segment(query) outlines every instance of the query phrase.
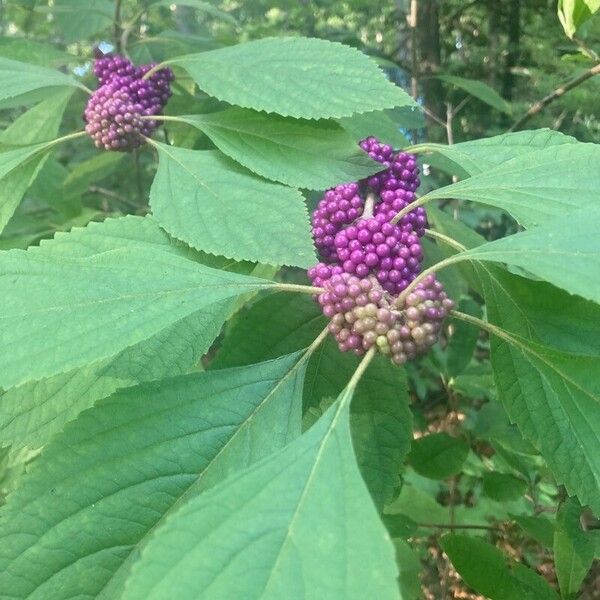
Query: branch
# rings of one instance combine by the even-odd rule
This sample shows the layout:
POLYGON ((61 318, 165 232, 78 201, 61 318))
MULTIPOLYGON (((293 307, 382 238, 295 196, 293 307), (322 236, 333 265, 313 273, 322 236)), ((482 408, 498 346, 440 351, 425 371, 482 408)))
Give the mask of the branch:
POLYGON ((117 53, 121 53, 122 48, 121 47, 121 6, 122 0, 116 0, 115 5, 115 10, 113 30, 115 48, 117 53))
POLYGON ((496 531, 503 531, 498 527, 475 524, 449 524, 427 523, 415 523, 420 527, 426 528, 455 529, 478 529, 496 531))
POLYGON ((518 121, 514 123, 508 131, 510 132, 515 131, 527 122, 531 118, 543 110, 549 104, 562 96, 569 91, 581 84, 595 75, 600 74, 600 63, 599 63, 556 89, 541 100, 532 105, 529 109, 518 121))

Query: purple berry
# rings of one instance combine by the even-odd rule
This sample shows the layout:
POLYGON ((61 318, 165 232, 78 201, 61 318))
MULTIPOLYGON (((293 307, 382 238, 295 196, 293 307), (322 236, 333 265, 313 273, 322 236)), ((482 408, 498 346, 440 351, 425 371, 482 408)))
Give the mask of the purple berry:
POLYGON ((101 84, 88 101, 84 114, 87 132, 97 147, 115 151, 130 151, 144 143, 145 137, 150 135, 158 125, 157 121, 143 118, 160 114, 171 94, 170 85, 174 78, 171 69, 160 69, 146 80, 142 77, 155 65, 147 65, 136 67, 124 57, 106 55, 97 58, 94 65, 94 72, 101 84))

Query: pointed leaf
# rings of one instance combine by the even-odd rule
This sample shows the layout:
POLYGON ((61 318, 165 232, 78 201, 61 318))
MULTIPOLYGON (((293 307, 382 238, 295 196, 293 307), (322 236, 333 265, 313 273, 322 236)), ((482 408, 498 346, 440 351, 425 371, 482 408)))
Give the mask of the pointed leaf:
POLYGON ((456 255, 453 260, 472 259, 505 263, 514 266, 520 267, 537 277, 545 280, 571 293, 600 304, 600 280, 597 276, 600 271, 600 237, 595 234, 600 218, 600 208, 593 207, 586 210, 575 211, 569 215, 567 227, 564 219, 557 219, 526 231, 497 240, 456 255))
POLYGON ((0 100, 10 99, 37 90, 44 88, 51 88, 59 86, 76 87, 80 87, 80 84, 73 78, 58 71, 35 65, 12 60, 5 58, 0 58, 0 100))
POLYGON ((455 438, 445 433, 434 433, 414 440, 409 457, 410 464, 420 475, 433 479, 444 479, 459 472, 468 456, 469 446, 463 439, 455 438))
MULTIPOLYGON (((399 474, 409 450, 412 437, 412 414, 410 410, 405 372, 382 357, 377 357, 369 366, 357 386, 351 408, 351 426, 353 443, 361 472, 377 508, 381 511, 385 503, 389 502, 399 484, 399 474)), ((274 294, 257 302, 241 313, 225 338, 222 346, 211 368, 241 365, 268 359, 309 345, 323 329, 327 322, 311 298, 297 295, 274 294)), ((308 367, 305 389, 305 404, 318 405, 325 398, 336 397, 355 371, 359 361, 355 355, 340 352, 333 340, 329 338, 316 349, 308 367)))
POLYGON ((386 79, 375 63, 366 56, 353 48, 337 43, 319 39, 298 37, 281 37, 256 40, 216 50, 171 59, 169 63, 179 65, 187 71, 202 90, 219 99, 238 106, 299 118, 317 119, 349 116, 353 114, 405 105, 415 105, 409 95, 386 79))
POLYGON ((449 84, 459 88, 499 111, 510 114, 511 110, 510 104, 504 99, 492 88, 487 84, 482 81, 448 75, 438 75, 437 78, 449 84))
POLYGON ((121 391, 83 413, 52 441, 0 513, 0 595, 15 598, 59 599, 78 596, 117 598, 129 569, 154 529, 177 507, 231 473, 277 450, 299 434, 302 382, 306 361, 297 353, 251 367, 182 376, 121 391))
POLYGON ((559 19, 567 36, 572 39, 581 25, 591 18, 600 8, 600 0, 559 0, 557 8, 559 19))
POLYGON ((457 167, 464 170, 468 176, 478 175, 519 156, 537 152, 551 146, 578 143, 576 139, 553 130, 542 128, 542 129, 522 131, 504 134, 496 136, 463 142, 451 145, 435 144, 420 144, 409 149, 420 152, 433 152, 441 154, 452 162, 457 167))
POLYGON ((472 177, 428 193, 427 198, 455 198, 479 202, 505 210, 524 226, 529 227, 554 218, 563 218, 565 214, 579 208, 591 208, 600 201, 600 171, 596 168, 600 161, 600 145, 585 143, 568 143, 549 147, 514 158, 472 177))
POLYGON ((477 591, 492 600, 514 600, 518 598, 525 600, 559 600, 558 594, 546 581, 532 570, 511 559, 493 546, 481 540, 465 536, 453 535, 447 535, 440 540, 442 547, 465 582, 477 591))
POLYGON ((398 599, 397 574, 392 543, 371 502, 355 462, 349 427, 349 395, 347 390, 342 396, 307 433, 281 451, 187 502, 176 514, 157 530, 132 570, 123 598, 127 600, 162 598, 166 596, 216 598, 295 598, 398 599))
POLYGON ((272 286, 272 282, 209 268, 193 260, 193 253, 188 249, 175 245, 151 218, 127 217, 89 226, 26 251, 14 250, 0 254, 0 295, 3 300, 3 314, 0 323, 0 345, 11 348, 11 352, 0 355, 0 385, 6 388, 31 380, 58 374, 111 356, 150 337, 203 308, 236 296, 272 286))
POLYGON ((114 9, 114 3, 109 0, 87 0, 84 4, 77 0, 56 0, 52 11, 57 25, 67 43, 75 42, 90 37, 107 29, 113 23, 114 9))
POLYGON ((157 220, 169 233, 198 249, 238 260, 248 260, 278 265, 293 265, 307 268, 316 262, 311 238, 307 210, 301 195, 297 190, 256 177, 218 152, 189 150, 155 143, 159 153, 159 167, 150 192, 150 205, 157 220))
POLYGON ((338 184, 362 179, 381 170, 381 164, 372 160, 340 126, 330 121, 313 122, 282 117, 240 108, 232 108, 225 111, 200 115, 177 117, 203 131, 221 151, 252 171, 266 178, 300 188, 320 190, 332 187, 338 184))
POLYGON ((570 498, 559 509, 557 516, 553 547, 556 572, 562 596, 567 598, 576 597, 594 559, 595 551, 595 543, 591 532, 582 530, 580 518, 582 509, 575 499, 570 498))

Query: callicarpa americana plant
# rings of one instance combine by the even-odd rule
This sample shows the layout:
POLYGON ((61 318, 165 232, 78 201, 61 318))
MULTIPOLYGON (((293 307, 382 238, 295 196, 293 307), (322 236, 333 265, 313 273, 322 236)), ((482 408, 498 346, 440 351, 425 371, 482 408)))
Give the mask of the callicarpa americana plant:
MULTIPOLYGON (((357 599, 416 599, 440 588, 505 600, 573 598, 584 585, 597 552, 594 528, 600 509, 599 321, 600 147, 545 128, 442 143, 426 142, 422 104, 397 85, 393 69, 349 45, 300 35, 270 37, 240 24, 253 11, 219 4, 144 2, 56 3, 30 15, 36 31, 26 37, 22 17, 8 10, 16 35, 0 45, 0 105, 5 125, 0 137, 0 593, 1 599, 357 599), (182 26, 206 16, 206 37, 182 26)), ((489 85, 449 76, 442 82, 491 114, 506 105, 489 85)))

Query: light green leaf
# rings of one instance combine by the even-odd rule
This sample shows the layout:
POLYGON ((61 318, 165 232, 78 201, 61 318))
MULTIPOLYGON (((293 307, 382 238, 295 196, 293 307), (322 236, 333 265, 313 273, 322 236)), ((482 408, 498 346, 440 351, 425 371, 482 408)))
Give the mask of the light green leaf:
POLYGON ((600 271, 600 237, 595 235, 600 219, 600 207, 590 207, 589 209, 572 212, 568 218, 568 226, 563 218, 554 220, 526 231, 493 241, 456 255, 450 260, 472 259, 504 263, 524 269, 535 276, 545 280, 571 293, 600 304, 600 280, 597 276, 600 271))
POLYGON ((159 152, 159 167, 150 192, 150 205, 157 220, 169 233, 198 249, 238 260, 249 260, 278 265, 293 265, 307 268, 316 262, 310 232, 307 209, 299 192, 285 186, 260 179, 240 167, 219 152, 187 150, 154 142, 159 152))
POLYGON ((173 243, 151 218, 126 217, 101 224, 91 224, 85 229, 58 236, 58 242, 48 242, 27 251, 14 250, 0 254, 0 295, 3 300, 3 313, 0 322, 0 345, 11 348, 11 353, 2 353, 0 360, 0 385, 6 388, 34 379, 55 375, 111 356, 150 337, 203 308, 239 295, 273 286, 272 282, 212 269, 194 261, 192 252, 173 243))
MULTIPOLYGON (((412 421, 405 373, 382 357, 377 357, 369 366, 357 387, 351 407, 351 426, 353 443, 361 472, 377 507, 381 511, 385 503, 390 501, 399 483, 399 474, 409 449, 412 436, 412 421)), ((258 301, 241 313, 225 337, 223 344, 211 368, 221 368, 234 365, 244 365, 272 358, 309 345, 328 323, 312 299, 306 296, 283 294, 275 294, 258 301)), ((315 352, 308 367, 305 389, 305 404, 318 405, 325 398, 332 398, 339 394, 356 369, 359 359, 350 353, 341 353, 332 339, 328 338, 315 352)))
POLYGON ((98 399, 106 397, 118 389, 139 383, 185 373, 197 364, 202 354, 206 352, 219 333, 223 323, 231 312, 234 299, 210 305, 172 325, 149 339, 124 350, 115 356, 90 365, 45 379, 26 383, 0 394, 0 444, 10 444, 12 453, 24 447, 37 448, 46 444, 52 435, 62 430, 64 424, 72 420, 82 411, 92 406, 98 399))
MULTIPOLYGON (((446 351, 446 369, 449 375, 454 378, 462 372, 470 363, 474 352, 479 335, 479 331, 477 327, 460 320, 451 319, 452 333, 448 340, 446 351)), ((471 298, 463 298, 459 301, 457 309, 460 311, 480 318, 482 312, 479 304, 471 298)))
POLYGON ((251 367, 182 376, 123 390, 83 413, 49 444, 2 510, 0 529, 0 593, 1 597, 59 599, 79 596, 111 598, 121 597, 122 586, 131 566, 148 540, 153 530, 182 504, 230 474, 279 449, 300 434, 302 382, 306 361, 297 353, 251 367), (32 572, 31 563, 40 566, 32 572))
MULTIPOLYGON (((406 151, 441 154, 452 162, 456 171, 464 170, 466 177, 485 173, 491 169, 519 156, 535 153, 552 146, 578 143, 576 139, 553 130, 547 129, 538 129, 515 132, 448 145, 428 143, 410 147, 406 151)), ((427 156, 423 158, 427 161, 427 156)))
POLYGON ((0 58, 0 100, 15 98, 32 91, 46 88, 67 87, 79 87, 82 85, 72 77, 55 70, 27 63, 12 60, 5 58, 0 58))
POLYGON ((511 105, 504 99, 492 88, 487 84, 482 81, 447 75, 438 75, 436 77, 444 82, 459 88, 499 111, 509 114, 511 113, 511 105))
POLYGON ((594 559, 595 549, 595 542, 591 532, 586 532, 582 530, 580 519, 582 508, 575 499, 571 498, 566 501, 559 509, 557 516, 553 547, 556 573, 563 599, 576 597, 594 559))
POLYGON ((599 203, 600 197, 600 175, 596 167, 600 160, 600 145, 579 143, 553 146, 515 158, 482 173, 426 194, 427 198, 455 198, 479 202, 506 210, 520 223, 527 228, 557 217, 563 218, 566 213, 579 208, 587 208, 599 203), (584 178, 580 173, 587 173, 584 178))
POLYGON ((101 180, 111 174, 122 161, 125 157, 125 154, 117 152, 102 152, 95 155, 88 159, 81 162, 70 165, 71 169, 63 184, 64 194, 70 197, 80 195, 86 192, 90 185, 101 180))
POLYGON ((219 99, 238 106, 299 118, 317 119, 346 117, 353 114, 405 105, 415 105, 409 95, 386 79, 374 62, 354 48, 320 39, 297 37, 266 38, 216 50, 171 59, 169 63, 179 65, 189 73, 201 89, 219 99))
MULTIPOLYGON (((338 119, 340 124, 353 138, 357 142, 370 136, 375 136, 383 142, 391 145, 395 148, 405 148, 409 143, 406 137, 401 133, 399 125, 393 120, 388 111, 372 111, 365 113, 359 114, 349 117, 338 119)), ((415 113, 419 112, 416 107, 412 109, 415 113)))
POLYGON ((150 2, 150 6, 185 6, 197 9, 197 10, 210 16, 230 23, 235 25, 237 22, 235 18, 230 14, 219 9, 207 2, 200 0, 186 0, 173 2, 172 0, 155 0, 150 2))
POLYGON ((79 0, 56 0, 52 9, 57 27, 67 43, 74 42, 88 38, 109 28, 113 22, 115 8, 112 0, 87 0, 83 3, 79 0))
POLYGON ((0 145, 6 144, 16 146, 23 146, 52 140, 56 138, 63 115, 68 102, 74 91, 72 88, 54 88, 47 99, 25 112, 0 133, 0 145))
POLYGON ((559 0, 557 10, 559 19, 567 36, 572 39, 581 25, 591 18, 600 8, 600 0, 559 0))
POLYGON ((498 393, 512 421, 516 423, 525 437, 538 448, 559 482, 564 484, 571 494, 575 494, 584 502, 600 512, 600 504, 597 492, 600 487, 600 391, 596 374, 600 366, 599 357, 565 352, 543 346, 527 338, 531 325, 522 309, 513 310, 514 301, 491 276, 484 284, 484 293, 490 322, 500 327, 498 334, 491 337, 492 364, 498 393), (516 330, 520 327, 520 334, 507 333, 505 329, 516 330))
POLYGON ((203 131, 221 151, 252 171, 269 179, 295 187, 320 190, 343 183, 362 179, 381 170, 381 164, 374 161, 360 149, 350 136, 334 122, 297 120, 240 108, 232 108, 225 111, 206 114, 176 117, 203 131))
POLYGON ((392 543, 371 502, 355 461, 349 428, 349 406, 351 391, 346 391, 310 430, 284 449, 189 501, 155 533, 133 568, 125 589, 124 600, 151 600, 167 596, 215 598, 332 599, 398 599, 397 574, 392 543))
POLYGON ((452 437, 445 433, 434 433, 414 440, 409 457, 409 462, 416 472, 425 477, 433 479, 443 479, 460 472, 469 452, 469 445, 462 439, 452 437))
POLYGON ((481 540, 460 535, 447 535, 440 540, 442 547, 465 582, 471 587, 491 600, 513 600, 520 598, 524 600, 559 600, 558 594, 546 581, 532 570, 513 560, 491 545, 481 540))
POLYGON ((55 67, 79 61, 78 57, 69 54, 60 50, 53 45, 37 41, 31 38, 19 37, 11 37, 5 36, 0 39, 0 56, 16 61, 24 63, 29 63, 45 67, 55 67))
POLYGON ((420 579, 422 568, 421 562, 417 554, 405 540, 396 538, 394 544, 396 552, 399 575, 399 584, 401 593, 400 600, 421 600, 422 596, 422 591, 420 579))
POLYGON ((48 149, 48 144, 43 143, 7 151, 0 153, 0 232, 2 231, 14 213, 27 189, 34 179, 48 154, 44 151, 48 149))

